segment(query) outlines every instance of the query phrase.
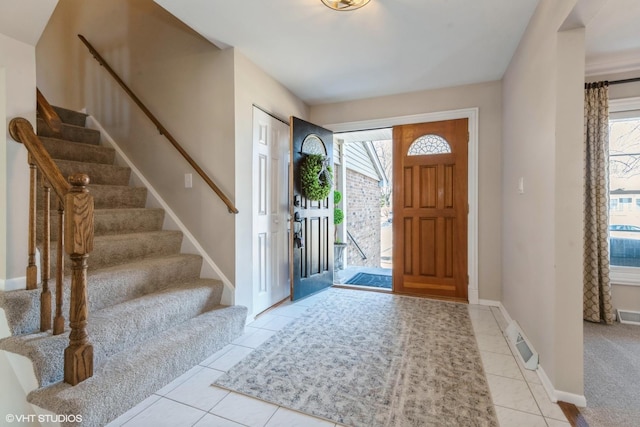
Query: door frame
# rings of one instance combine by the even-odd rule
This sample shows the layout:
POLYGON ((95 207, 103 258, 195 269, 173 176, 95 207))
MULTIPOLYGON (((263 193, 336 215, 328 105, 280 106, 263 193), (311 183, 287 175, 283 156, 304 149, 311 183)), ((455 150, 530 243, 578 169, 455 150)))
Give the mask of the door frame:
POLYGON ((419 123, 441 121, 464 118, 468 119, 469 142, 468 153, 468 201, 469 205, 468 226, 468 272, 469 276, 468 295, 469 304, 479 304, 478 273, 478 124, 479 108, 473 108, 461 109, 411 115, 342 123, 336 124, 326 124, 320 125, 336 133, 390 127, 398 125, 415 124, 419 123))

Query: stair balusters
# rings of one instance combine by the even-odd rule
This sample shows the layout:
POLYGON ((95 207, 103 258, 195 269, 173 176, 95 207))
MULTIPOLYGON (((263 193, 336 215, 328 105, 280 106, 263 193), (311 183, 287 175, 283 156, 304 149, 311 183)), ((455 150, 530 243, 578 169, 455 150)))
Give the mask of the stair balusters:
POLYGON ((51 235, 50 214, 51 192, 49 185, 44 178, 42 181, 43 187, 43 234, 41 264, 41 278, 42 288, 40 304, 40 329, 43 333, 51 328, 52 315, 51 310, 51 292, 49 288, 50 270, 50 245, 51 235))
POLYGON ((58 335, 64 331, 64 317, 62 316, 64 263, 63 258, 63 249, 71 258, 71 282, 69 312, 69 324, 71 329, 68 346, 64 352, 64 381, 72 385, 76 385, 93 375, 93 347, 88 338, 87 330, 88 312, 87 277, 87 258, 93 248, 94 218, 94 205, 93 196, 88 192, 89 177, 84 174, 74 174, 66 181, 34 132, 30 123, 25 118, 14 118, 9 125, 9 130, 13 139, 24 144, 29 153, 30 178, 27 289, 37 289, 37 269, 35 261, 36 241, 36 208, 37 178, 40 173, 44 189, 44 204, 43 208, 44 222, 42 261, 41 330, 51 329, 51 292, 49 288, 50 264, 50 202, 52 189, 60 200, 58 212, 58 240, 56 282, 56 314, 53 333, 58 335))
POLYGON ((36 250, 36 206, 37 202, 36 198, 37 194, 37 167, 30 153, 29 156, 30 177, 29 190, 29 221, 28 248, 28 265, 26 269, 26 289, 29 290, 37 289, 37 268, 35 260, 36 250))
POLYGON ((62 314, 63 299, 64 271, 64 258, 63 254, 64 246, 64 210, 62 201, 58 201, 58 218, 57 245, 56 258, 56 313, 53 328, 53 334, 58 335, 64 332, 64 326, 65 320, 62 314))

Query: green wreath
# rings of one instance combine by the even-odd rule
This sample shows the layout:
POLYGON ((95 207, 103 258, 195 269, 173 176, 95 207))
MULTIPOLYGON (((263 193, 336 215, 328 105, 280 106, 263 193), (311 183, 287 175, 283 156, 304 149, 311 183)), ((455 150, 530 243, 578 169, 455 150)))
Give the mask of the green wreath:
POLYGON ((303 160, 300 167, 301 183, 304 195, 309 199, 315 201, 324 200, 330 194, 332 186, 332 169, 328 164, 328 158, 322 155, 314 154, 308 154, 303 160))

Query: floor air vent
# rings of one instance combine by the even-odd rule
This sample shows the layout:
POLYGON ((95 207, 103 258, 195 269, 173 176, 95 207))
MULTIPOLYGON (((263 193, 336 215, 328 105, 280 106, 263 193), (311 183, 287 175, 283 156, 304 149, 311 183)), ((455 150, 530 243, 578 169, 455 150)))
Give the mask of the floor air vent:
POLYGON ((635 311, 623 310, 617 309, 617 313, 619 321, 624 324, 629 324, 640 325, 640 312, 635 311))
POLYGON ((512 321, 508 327, 507 326, 506 334, 509 341, 517 350, 526 369, 532 370, 536 370, 538 366, 538 355, 523 334, 515 321, 512 321))

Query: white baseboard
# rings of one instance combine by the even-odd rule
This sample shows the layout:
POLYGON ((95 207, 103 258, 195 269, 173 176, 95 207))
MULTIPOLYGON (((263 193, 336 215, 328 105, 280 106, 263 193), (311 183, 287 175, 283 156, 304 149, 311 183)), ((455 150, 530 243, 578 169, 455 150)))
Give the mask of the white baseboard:
MULTIPOLYGON (((550 400, 555 403, 561 401, 573 404, 580 407, 586 407, 586 400, 585 396, 567 392, 560 390, 556 390, 553 384, 547 375, 542 365, 539 364, 535 372, 536 372, 550 400)), ((513 320, 508 311, 501 302, 497 302, 500 309, 506 321, 510 324, 513 320)), ((483 300, 488 303, 484 305, 493 305, 494 301, 489 301, 483 300)), ((514 348, 509 343, 509 346, 515 354, 514 348)))
POLYGON ((469 284, 468 291, 468 298, 469 304, 479 304, 479 290, 476 288, 472 288, 469 284))
POLYGON ((197 253, 203 257, 203 265, 201 274, 205 277, 209 277, 218 279, 222 281, 224 285, 223 293, 221 303, 225 305, 233 305, 235 302, 235 287, 222 271, 216 264, 184 224, 140 171, 120 148, 114 140, 94 117, 89 115, 86 126, 100 131, 104 141, 114 148, 118 156, 130 169, 137 180, 148 189, 149 194, 159 206, 163 208, 166 214, 175 227, 181 231, 186 239, 183 242, 183 251, 187 242, 190 246, 187 250, 197 253))
POLYGON ((500 307, 501 303, 499 301, 483 299, 479 299, 477 303, 477 304, 485 306, 496 307, 500 307))
POLYGON ((20 277, 9 279, 0 279, 0 290, 9 291, 22 289, 26 289, 26 276, 22 276, 24 277, 20 277))

